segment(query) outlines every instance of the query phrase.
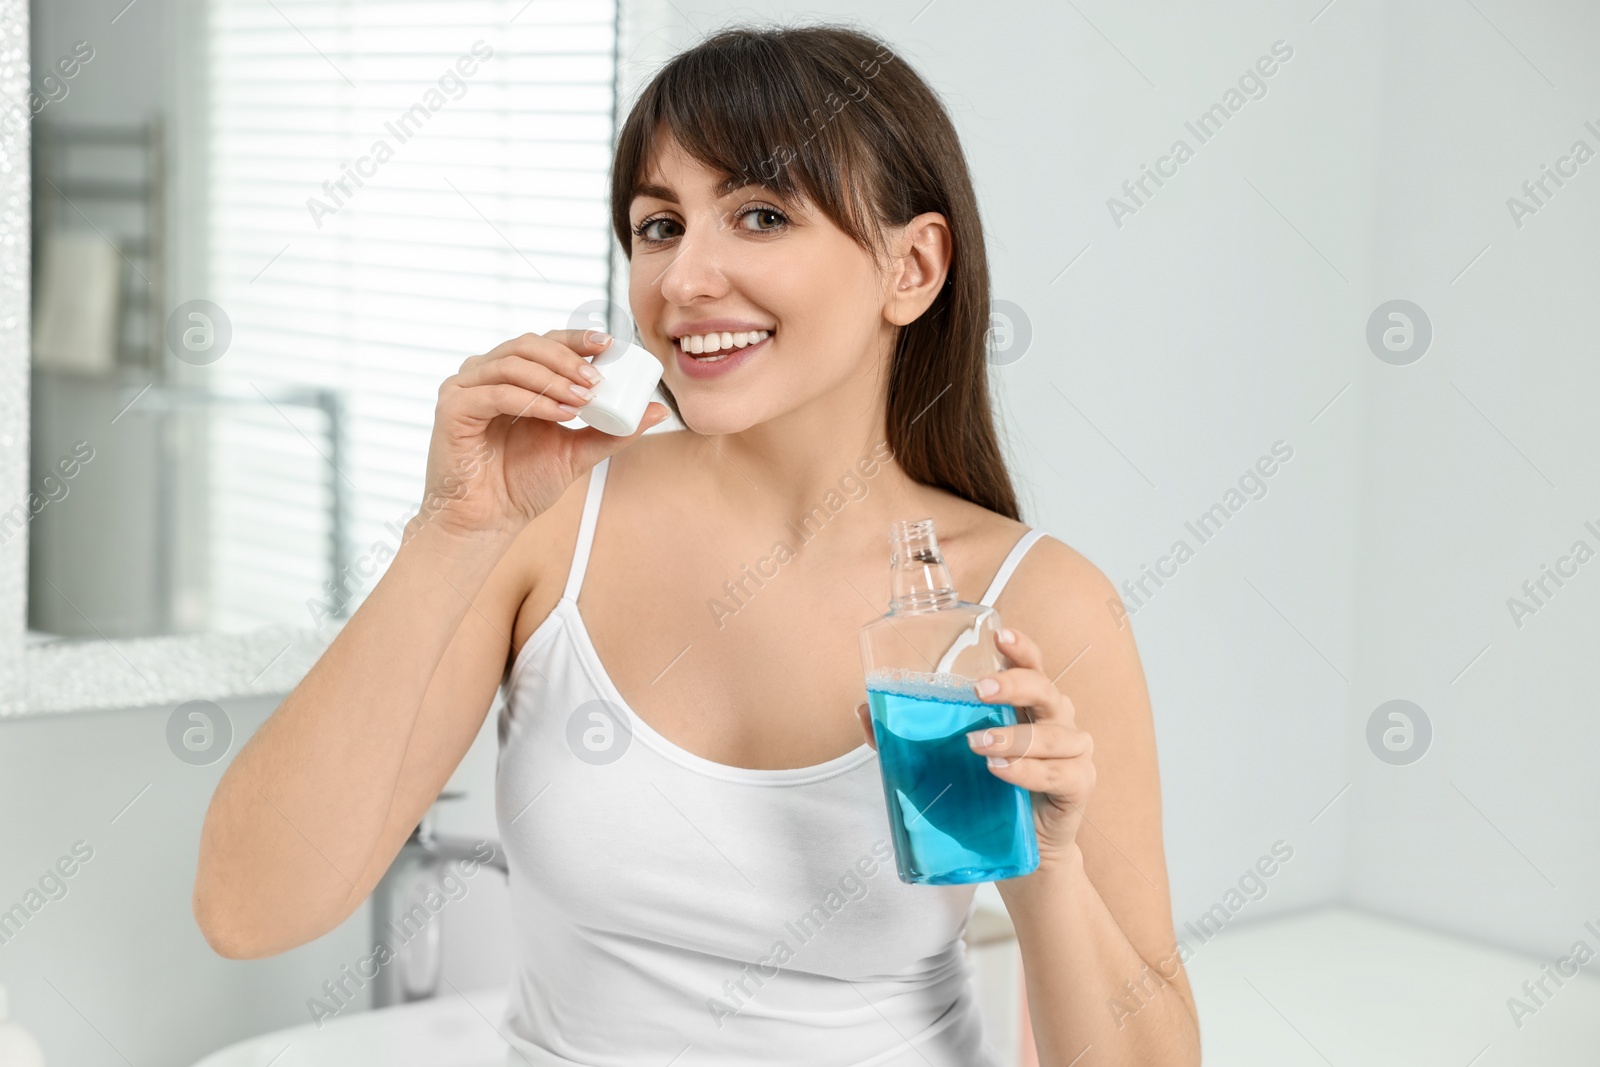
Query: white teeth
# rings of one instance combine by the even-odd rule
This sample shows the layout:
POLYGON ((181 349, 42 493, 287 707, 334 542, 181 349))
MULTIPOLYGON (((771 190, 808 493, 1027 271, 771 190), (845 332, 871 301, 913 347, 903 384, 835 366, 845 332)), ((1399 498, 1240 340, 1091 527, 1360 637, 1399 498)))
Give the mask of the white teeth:
MULTIPOLYGON (((756 343, 770 336, 770 332, 765 330, 725 332, 681 336, 678 340, 684 352, 697 355, 703 354, 708 356, 714 353, 730 351, 737 348, 743 348, 756 343)), ((707 358, 706 362, 716 361, 707 358)))

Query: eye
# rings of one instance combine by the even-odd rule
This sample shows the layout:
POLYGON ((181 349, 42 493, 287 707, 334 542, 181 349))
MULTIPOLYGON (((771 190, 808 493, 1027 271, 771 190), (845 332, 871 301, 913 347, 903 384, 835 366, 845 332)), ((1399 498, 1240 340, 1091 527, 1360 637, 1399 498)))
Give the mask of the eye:
POLYGON ((772 232, 780 228, 789 221, 787 216, 779 210, 770 207, 757 205, 746 208, 740 215, 741 219, 756 217, 759 221, 757 225, 745 227, 755 232, 772 232))
POLYGON ((676 225, 675 221, 669 216, 653 216, 642 221, 632 229, 633 234, 641 239, 647 244, 658 244, 670 239, 672 234, 662 235, 653 229, 659 224, 676 225))

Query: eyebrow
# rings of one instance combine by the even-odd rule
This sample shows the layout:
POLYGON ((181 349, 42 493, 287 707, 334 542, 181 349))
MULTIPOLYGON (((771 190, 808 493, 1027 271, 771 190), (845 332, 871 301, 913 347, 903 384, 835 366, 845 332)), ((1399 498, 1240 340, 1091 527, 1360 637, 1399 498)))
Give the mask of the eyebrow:
MULTIPOLYGON (((750 181, 738 175, 732 175, 723 179, 714 186, 712 192, 714 199, 721 199, 741 189, 754 187, 767 188, 759 183, 750 181)), ((678 203, 675 191, 665 186, 653 183, 643 183, 637 187, 633 198, 646 197, 658 199, 674 204, 678 203)))

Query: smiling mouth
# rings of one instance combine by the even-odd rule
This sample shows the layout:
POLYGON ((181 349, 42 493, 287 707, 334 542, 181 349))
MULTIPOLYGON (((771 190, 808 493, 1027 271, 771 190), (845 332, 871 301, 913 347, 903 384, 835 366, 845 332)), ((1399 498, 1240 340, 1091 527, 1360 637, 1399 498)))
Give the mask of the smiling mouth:
POLYGON ((674 345, 686 355, 701 363, 715 363, 726 359, 773 336, 775 330, 758 330, 754 331, 726 332, 717 334, 688 335, 675 339, 674 345))

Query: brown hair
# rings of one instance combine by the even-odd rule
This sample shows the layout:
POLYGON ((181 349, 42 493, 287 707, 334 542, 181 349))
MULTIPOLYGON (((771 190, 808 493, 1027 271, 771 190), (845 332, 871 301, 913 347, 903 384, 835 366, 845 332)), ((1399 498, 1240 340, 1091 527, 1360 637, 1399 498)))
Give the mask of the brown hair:
MULTIPOLYGON (((876 37, 842 25, 725 28, 673 58, 646 86, 620 130, 610 181, 614 233, 631 259, 630 203, 658 149, 672 139, 691 157, 726 176, 742 175, 782 196, 802 195, 866 250, 883 255, 885 227, 901 226, 922 212, 943 214, 952 232, 952 262, 943 288, 925 314, 900 330, 889 370, 886 417, 887 441, 899 466, 916 482, 942 489, 1014 520, 1021 516, 995 431, 988 388, 985 339, 989 324, 989 277, 982 227, 969 173, 955 129, 941 101, 920 76, 876 37)), ((674 414, 682 421, 677 402, 663 382, 661 390, 674 414)))

